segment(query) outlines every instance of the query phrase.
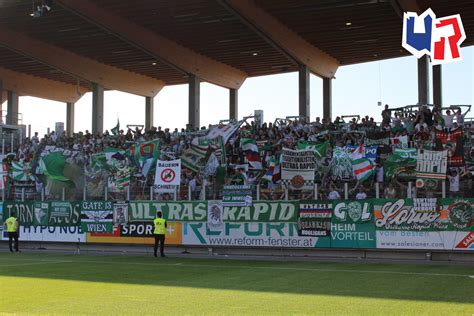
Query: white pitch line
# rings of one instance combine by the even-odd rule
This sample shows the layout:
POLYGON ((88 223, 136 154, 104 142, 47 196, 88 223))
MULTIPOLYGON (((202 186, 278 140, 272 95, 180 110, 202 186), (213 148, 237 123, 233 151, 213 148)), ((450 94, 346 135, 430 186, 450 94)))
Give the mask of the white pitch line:
POLYGON ((71 263, 75 261, 41 261, 41 262, 23 263, 14 264, 2 265, 0 263, 0 269, 4 267, 14 267, 23 266, 42 265, 54 264, 67 263, 71 263))
POLYGON ((380 274, 408 275, 429 276, 454 277, 465 277, 474 278, 470 275, 458 274, 434 273, 412 272, 377 270, 364 270, 330 269, 286 267, 258 266, 247 266, 225 265, 211 265, 199 264, 177 263, 171 263, 167 264, 163 263, 150 263, 128 262, 117 262, 81 260, 79 261, 73 261, 77 263, 81 262, 88 263, 108 264, 125 265, 159 266, 164 266, 188 268, 196 267, 211 268, 221 268, 244 269, 252 269, 275 270, 301 271, 316 272, 330 272, 353 273, 380 274))

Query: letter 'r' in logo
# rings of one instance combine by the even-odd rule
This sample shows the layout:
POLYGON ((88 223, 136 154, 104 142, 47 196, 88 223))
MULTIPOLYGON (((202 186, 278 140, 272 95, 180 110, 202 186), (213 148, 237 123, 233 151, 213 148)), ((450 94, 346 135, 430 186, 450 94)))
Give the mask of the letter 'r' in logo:
POLYGON ((402 41, 402 46, 417 58, 422 58, 425 54, 431 57, 432 65, 436 65, 458 61, 462 61, 460 47, 466 37, 461 18, 459 14, 440 18, 436 18, 436 16, 431 9, 427 9, 424 13, 419 16, 414 12, 410 12, 404 13, 402 41))

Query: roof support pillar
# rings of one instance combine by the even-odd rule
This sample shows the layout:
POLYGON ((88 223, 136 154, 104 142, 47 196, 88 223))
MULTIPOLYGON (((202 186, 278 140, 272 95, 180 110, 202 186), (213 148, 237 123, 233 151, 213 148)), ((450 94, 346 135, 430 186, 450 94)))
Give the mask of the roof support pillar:
POLYGON ((102 85, 93 82, 92 87, 92 134, 97 135, 103 133, 103 124, 104 102, 104 89, 102 85))
POLYGON ((72 137, 74 133, 74 129, 75 109, 75 103, 68 102, 66 105, 67 109, 66 110, 66 131, 68 136, 71 137, 72 137))
POLYGON ((190 126, 194 129, 200 129, 200 79, 194 75, 190 74, 189 77, 189 122, 190 126))
POLYGON ((230 105, 229 112, 229 118, 232 120, 238 120, 238 89, 229 89, 229 98, 230 96, 229 105, 230 105))
POLYGON ((332 80, 334 79, 328 78, 323 78, 323 117, 326 121, 329 120, 329 122, 332 118, 332 80))
POLYGON ((435 65, 432 67, 433 77, 433 104, 437 107, 441 108, 442 106, 442 66, 440 65, 435 65))
POLYGON ((15 92, 9 90, 8 93, 7 114, 6 123, 9 125, 18 125, 19 107, 19 95, 15 92))
POLYGON ((150 130, 153 126, 154 120, 154 98, 152 97, 145 97, 145 129, 146 131, 150 130))
POLYGON ((299 72, 299 116, 305 117, 307 121, 309 121, 310 113, 310 72, 308 67, 304 65, 300 65, 299 72))
POLYGON ((428 56, 424 56, 418 59, 418 64, 417 68, 418 72, 418 103, 423 105, 429 103, 429 61, 428 56))
POLYGON ((2 120, 3 112, 2 113, 3 109, 2 107, 3 103, 3 81, 0 77, 0 121, 2 120))

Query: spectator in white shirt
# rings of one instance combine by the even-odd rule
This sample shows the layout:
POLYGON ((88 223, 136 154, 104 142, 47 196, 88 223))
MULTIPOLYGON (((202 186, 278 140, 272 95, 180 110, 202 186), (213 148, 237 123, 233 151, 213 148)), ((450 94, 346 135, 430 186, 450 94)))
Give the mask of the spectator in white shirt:
POLYGON ((422 120, 420 122, 415 125, 415 129, 418 133, 420 131, 422 127, 426 130, 428 128, 428 124, 426 123, 422 120))
POLYGON ((31 140, 32 142, 33 147, 36 148, 37 144, 38 146, 39 141, 38 132, 35 132, 35 135, 33 136, 31 140))
POLYGON ((449 197, 452 198, 461 197, 460 186, 460 179, 470 173, 468 171, 462 172, 459 169, 459 172, 456 168, 452 168, 447 176, 449 183, 449 197))
POLYGON ((454 197, 458 195, 459 195, 460 185, 460 178, 458 173, 456 169, 452 169, 447 177, 449 181, 449 197, 454 197))
POLYGON ((381 183, 385 182, 384 181, 384 168, 382 164, 378 163, 376 169, 376 182, 381 183))
POLYGON ((334 200, 341 199, 341 197, 338 191, 334 189, 330 193, 329 191, 328 198, 330 200, 334 200))
POLYGON ((363 188, 361 188, 363 187, 359 188, 359 192, 356 195, 356 199, 359 200, 367 199, 367 194, 365 193, 363 188))
POLYGON ((193 175, 192 174, 191 178, 188 183, 189 189, 191 193, 192 198, 193 197, 195 190, 196 192, 197 184, 196 177, 193 175))
POLYGON ((453 125, 453 123, 454 115, 451 115, 451 111, 447 109, 446 114, 447 115, 443 115, 444 123, 444 124, 447 129, 451 129, 453 125))
POLYGON ((464 114, 462 114, 461 109, 458 109, 456 113, 455 114, 457 124, 462 127, 464 124, 464 118, 467 113, 467 112, 464 114))
POLYGON ((319 129, 322 128, 322 124, 320 118, 321 117, 316 117, 316 120, 313 124, 313 126, 319 129))

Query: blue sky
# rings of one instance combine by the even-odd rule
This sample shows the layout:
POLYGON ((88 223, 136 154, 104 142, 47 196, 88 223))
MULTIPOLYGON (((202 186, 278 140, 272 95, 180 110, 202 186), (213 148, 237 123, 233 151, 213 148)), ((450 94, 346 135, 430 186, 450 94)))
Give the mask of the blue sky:
MULTIPOLYGON (((377 101, 394 106, 402 106, 417 103, 417 61, 414 56, 340 67, 333 82, 333 116, 358 114, 372 116, 379 122, 382 108, 377 106, 377 101)), ((251 78, 247 79, 239 90, 239 117, 250 115, 255 109, 264 110, 264 121, 274 121, 275 118, 298 114, 298 73, 284 74, 251 78)), ((458 104, 474 104, 474 47, 462 48, 463 61, 443 66, 443 105, 458 104)), ((155 125, 174 129, 184 127, 188 118, 188 85, 166 86, 155 98, 155 125)), ((115 127, 118 117, 123 128, 128 124, 144 124, 145 98, 116 91, 105 92, 104 129, 115 127)), ((32 132, 38 131, 41 135, 45 133, 48 127, 54 128, 56 122, 65 122, 67 106, 63 103, 29 97, 20 97, 20 111, 23 115, 23 124, 32 124, 32 132)), ((227 118, 229 114, 229 99, 228 90, 208 83, 201 83, 201 125, 206 125, 227 118)), ((92 97, 89 92, 76 103, 75 131, 91 130, 92 97)), ((311 74, 310 90, 311 119, 322 115, 322 80, 311 74)), ((2 107, 6 111, 6 103, 2 107)), ((474 113, 467 116, 474 117, 474 113)))

